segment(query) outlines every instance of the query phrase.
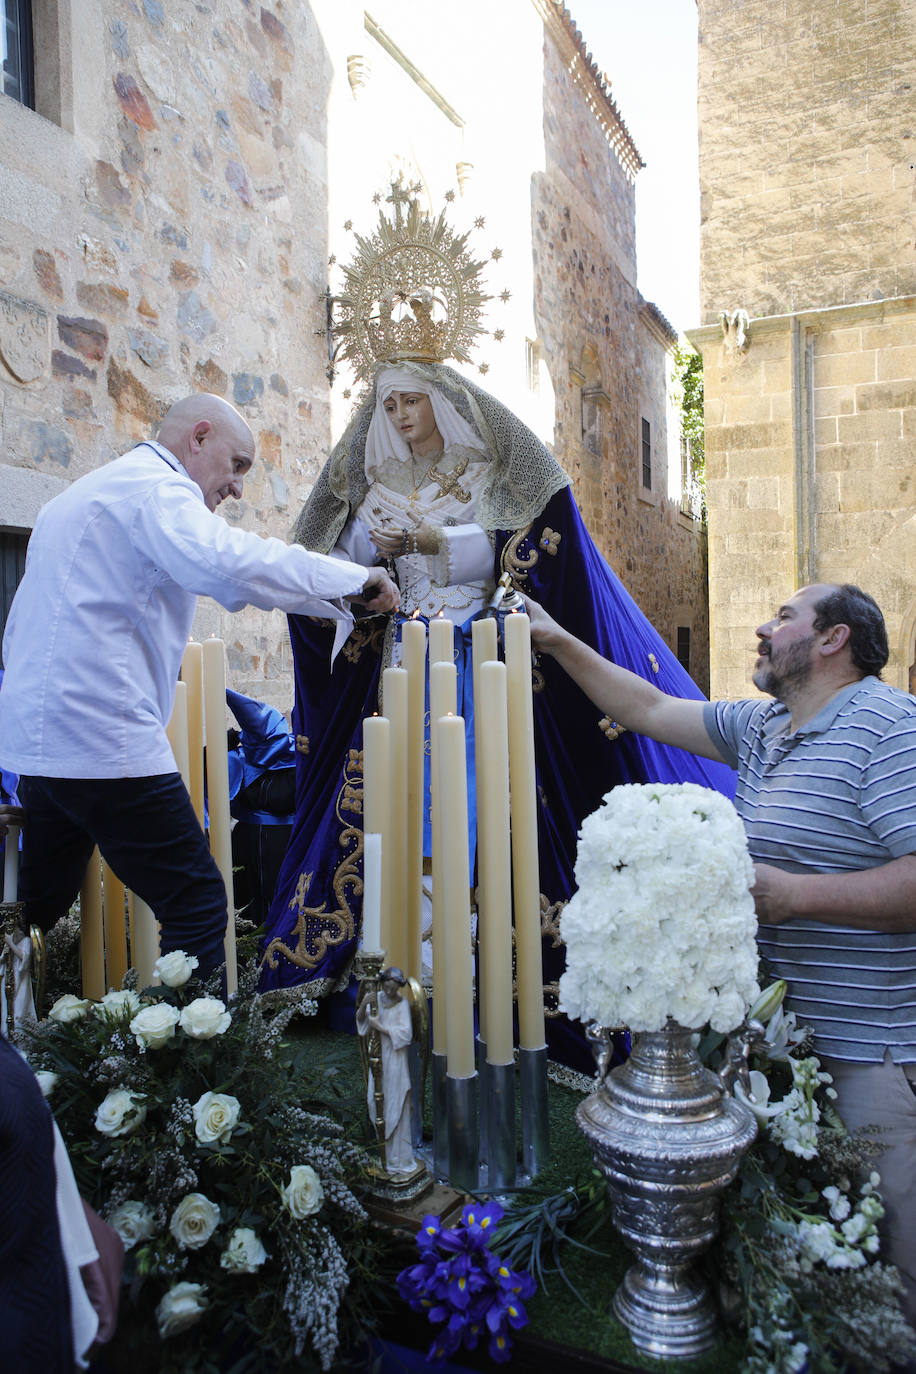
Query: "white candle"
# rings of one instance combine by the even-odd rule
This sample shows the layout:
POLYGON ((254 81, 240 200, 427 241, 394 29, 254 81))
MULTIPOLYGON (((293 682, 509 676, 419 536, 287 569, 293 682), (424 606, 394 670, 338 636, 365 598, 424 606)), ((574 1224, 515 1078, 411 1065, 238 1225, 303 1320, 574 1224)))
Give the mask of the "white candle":
POLYGON ((485 1009, 487 1062, 502 1066, 513 1061, 510 844, 509 823, 509 769, 506 688, 506 666, 499 662, 483 662, 479 669, 479 689, 474 709, 479 725, 477 764, 478 849, 478 907, 482 950, 480 963, 481 1001, 485 1009))
POLYGON ((390 930, 386 964, 406 970, 408 950, 407 941, 407 719, 408 699, 406 670, 392 667, 384 670, 382 704, 390 725, 390 817, 388 829, 390 856, 390 930))
MULTIPOLYGON (((472 622, 472 680, 475 709, 474 735, 475 741, 475 759, 479 759, 482 752, 482 745, 480 731, 480 717, 476 705, 479 698, 479 679, 480 669, 483 663, 498 660, 498 649, 497 622, 495 617, 489 616, 472 622)), ((486 1044, 488 1030, 486 1016, 487 1009, 485 1000, 481 999, 479 1007, 479 1027, 481 1040, 486 1044)), ((481 958, 484 958, 485 932, 478 928, 478 942, 481 958)))
POLYGON ((365 831, 363 839, 363 896, 362 919, 362 946, 369 951, 378 951, 382 948, 381 941, 381 894, 382 872, 382 835, 365 831))
POLYGON ((406 866, 407 896, 407 964, 404 970, 409 976, 421 979, 423 832, 425 717, 426 625, 416 618, 405 623, 402 628, 402 661, 408 676, 407 763, 407 843, 406 866))
POLYGON ((138 895, 132 894, 132 923, 131 928, 132 938, 131 961, 138 974, 138 986, 141 990, 146 987, 160 984, 159 976, 153 970, 160 953, 159 925, 151 908, 138 895))
POLYGON ((430 665, 430 698, 431 796, 433 991, 432 1019, 433 1023, 433 1045, 437 1053, 446 1052, 447 1036, 447 952, 445 930, 441 821, 439 814, 439 735, 433 724, 445 715, 457 715, 457 668, 453 661, 439 661, 430 665))
POLYGON ((442 840, 442 880, 444 899, 445 950, 449 981, 447 1004, 447 1072, 451 1077, 466 1078, 474 1075, 473 978, 470 926, 468 843, 467 787, 464 719, 455 715, 435 722, 433 727, 438 733, 439 771, 439 812, 442 840))
POLYGON ((172 714, 167 729, 167 733, 178 771, 190 794, 190 763, 188 721, 188 689, 185 681, 179 681, 176 685, 176 690, 172 714))
MULTIPOLYGON (((364 832, 377 834, 381 838, 380 905, 380 927, 378 948, 384 951, 389 948, 391 935, 390 876, 390 841, 388 834, 390 815, 390 724, 387 718, 376 715, 363 720, 363 762, 364 784, 363 819, 364 832)), ((365 929, 362 936, 365 944, 365 929)))
POLYGON ((536 778, 533 724, 532 667, 529 617, 524 612, 508 615, 504 622, 505 653, 508 678, 508 715, 512 824, 512 850, 520 1045, 526 1049, 539 1049, 545 1044, 541 921, 538 855, 536 778))
POLYGON ((207 764, 207 797, 210 850, 223 878, 227 900, 227 921, 224 945, 227 993, 231 996, 237 989, 237 975, 235 937, 235 915, 232 872, 231 825, 229 803, 225 660, 224 642, 212 637, 203 644, 204 706, 207 764))
POLYGON ((203 735, 203 689, 202 644, 192 640, 186 646, 182 660, 181 679, 187 686, 188 749, 189 765, 189 791, 194 809, 202 828, 204 824, 203 735))
POLYGON ((450 663, 454 661, 454 627, 452 621, 441 614, 429 621, 429 655, 430 665, 437 662, 445 661, 450 663))
POLYGON ((80 932, 82 987, 83 997, 99 1000, 106 994, 102 910, 102 898, 100 856, 97 847, 92 853, 80 890, 80 932))
POLYGON ((103 923, 106 966, 106 982, 109 987, 120 988, 127 970, 127 936, 125 920, 125 887, 107 863, 103 859, 102 868, 103 923))
POLYGON ((20 827, 11 823, 6 829, 5 842, 3 896, 3 902, 8 903, 15 903, 18 899, 19 839, 20 827))

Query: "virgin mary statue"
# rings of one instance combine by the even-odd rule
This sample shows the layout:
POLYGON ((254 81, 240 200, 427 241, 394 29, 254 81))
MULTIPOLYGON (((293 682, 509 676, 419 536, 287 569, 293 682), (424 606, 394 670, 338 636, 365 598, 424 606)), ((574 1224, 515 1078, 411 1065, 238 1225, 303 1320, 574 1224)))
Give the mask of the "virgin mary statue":
MULTIPOLYGON (((499 578, 506 573, 572 632, 611 659, 677 696, 702 696, 600 554, 581 520, 566 474, 545 444, 499 401, 442 361, 444 326, 416 307, 400 326, 380 310, 372 337, 377 345, 369 389, 326 464, 300 514, 294 535, 306 548, 392 566, 402 591, 399 617, 359 621, 329 670, 335 624, 290 616, 296 695, 292 724, 297 743, 296 818, 267 924, 261 985, 270 989, 307 981, 318 996, 346 987, 360 934, 362 859, 362 719, 378 710, 380 671, 400 659, 400 629, 404 618, 446 616, 455 626, 459 711, 467 722, 469 752, 474 748, 470 626, 487 608, 499 578)), ((551 1054, 569 1062, 589 1063, 581 1028, 556 1015, 556 984, 564 964, 557 917, 576 886, 573 873, 579 825, 616 783, 691 781, 732 794, 731 770, 614 727, 549 659, 533 665, 541 901, 545 962, 545 1005, 551 1054)))

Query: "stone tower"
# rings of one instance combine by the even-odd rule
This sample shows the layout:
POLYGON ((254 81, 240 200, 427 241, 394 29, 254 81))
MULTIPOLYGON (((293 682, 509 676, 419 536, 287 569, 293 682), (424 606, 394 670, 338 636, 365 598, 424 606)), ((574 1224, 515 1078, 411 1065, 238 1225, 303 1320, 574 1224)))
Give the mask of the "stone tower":
POLYGON ((799 584, 816 581, 855 581, 875 595, 887 618, 892 656, 885 677, 910 690, 916 651, 916 372, 916 11, 908 0, 840 0, 699 0, 699 107, 702 210, 701 271, 703 326, 689 335, 704 357, 709 545, 712 694, 747 695, 754 627, 799 584))

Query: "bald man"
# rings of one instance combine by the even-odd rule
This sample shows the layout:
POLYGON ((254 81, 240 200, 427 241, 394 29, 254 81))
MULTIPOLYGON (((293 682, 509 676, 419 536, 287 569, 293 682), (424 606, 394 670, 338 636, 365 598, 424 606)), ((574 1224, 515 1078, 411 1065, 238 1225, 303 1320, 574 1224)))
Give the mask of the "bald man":
POLYGON ((76 896, 94 845, 126 885, 151 906, 160 923, 162 953, 179 948, 197 956, 202 978, 220 964, 227 916, 225 890, 181 780, 166 735, 183 653, 199 595, 209 595, 232 612, 246 605, 339 619, 345 638, 351 601, 383 613, 398 607, 398 591, 386 573, 234 528, 213 513, 225 498, 239 499, 256 452, 252 434, 243 417, 222 398, 203 394, 177 401, 163 419, 157 440, 145 443, 78 480, 41 510, 30 540, 26 569, 12 606, 3 643, 5 672, 0 692, 0 764, 20 776, 19 797, 25 811, 19 893, 29 921, 46 928, 67 911, 76 896))

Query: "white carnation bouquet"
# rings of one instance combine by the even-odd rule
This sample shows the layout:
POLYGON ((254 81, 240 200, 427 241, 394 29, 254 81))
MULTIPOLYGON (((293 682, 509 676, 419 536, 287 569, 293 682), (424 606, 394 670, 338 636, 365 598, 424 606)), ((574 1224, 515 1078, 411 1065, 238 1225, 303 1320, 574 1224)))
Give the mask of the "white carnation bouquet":
POLYGON ((706 1025, 726 1033, 739 1025, 757 996, 756 916, 750 889, 755 881, 743 826, 732 803, 714 790, 689 783, 617 786, 582 824, 575 871, 578 888, 562 914, 560 931, 567 948, 567 968, 560 981, 560 1006, 567 1014, 608 1027, 625 1026, 636 1032, 662 1029, 669 1017, 687 1028, 706 1025))

